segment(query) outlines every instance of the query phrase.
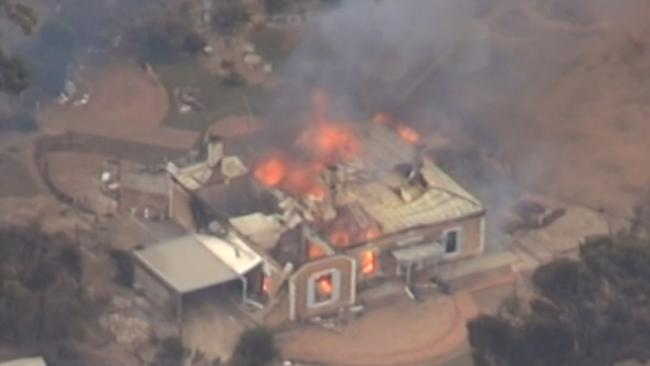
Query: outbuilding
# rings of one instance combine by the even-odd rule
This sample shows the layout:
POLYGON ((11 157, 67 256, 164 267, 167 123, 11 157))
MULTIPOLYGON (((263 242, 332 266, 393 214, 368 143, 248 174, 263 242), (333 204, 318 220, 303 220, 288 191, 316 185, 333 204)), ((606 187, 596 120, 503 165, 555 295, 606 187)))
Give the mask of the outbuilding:
POLYGON ((182 313, 184 297, 194 292, 237 281, 241 284, 241 296, 244 301, 248 298, 248 280, 246 275, 262 265, 262 258, 255 252, 240 238, 232 234, 228 234, 223 237, 201 234, 191 234, 159 243, 134 251, 135 264, 135 286, 143 292, 145 296, 164 309, 176 313, 179 317, 182 313))

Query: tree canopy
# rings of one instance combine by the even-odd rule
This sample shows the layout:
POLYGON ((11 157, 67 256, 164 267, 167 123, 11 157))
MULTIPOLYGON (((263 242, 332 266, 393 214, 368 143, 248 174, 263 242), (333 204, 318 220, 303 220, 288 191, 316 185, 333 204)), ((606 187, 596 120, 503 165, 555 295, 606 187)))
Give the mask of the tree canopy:
POLYGON ((15 228, 0 228, 0 340, 19 343, 64 338, 70 335, 72 331, 81 327, 87 319, 92 319, 94 306, 86 296, 81 282, 83 274, 83 266, 80 250, 66 236, 45 234, 37 228, 15 228))
POLYGON ((607 366, 631 359, 646 361, 650 359, 650 276, 650 240, 630 233, 624 233, 609 237, 600 237, 588 240, 580 249, 579 260, 561 259, 540 267, 533 273, 532 280, 536 294, 520 313, 509 316, 502 315, 496 316, 482 315, 468 323, 469 339, 473 349, 473 357, 477 366, 517 366, 521 365, 540 366, 607 366))
MULTIPOLYGON (((5 50, 0 49, 0 91, 15 95, 19 94, 29 86, 29 72, 23 60, 19 57, 12 55, 5 50)), ((17 26, 25 35, 30 35, 33 33, 38 21, 38 18, 34 10, 21 2, 9 0, 0 0, 0 16, 17 26)))
POLYGON ((241 336, 235 348, 230 364, 232 366, 266 366, 271 364, 278 356, 278 351, 275 345, 272 332, 264 328, 256 328, 245 331, 241 336))

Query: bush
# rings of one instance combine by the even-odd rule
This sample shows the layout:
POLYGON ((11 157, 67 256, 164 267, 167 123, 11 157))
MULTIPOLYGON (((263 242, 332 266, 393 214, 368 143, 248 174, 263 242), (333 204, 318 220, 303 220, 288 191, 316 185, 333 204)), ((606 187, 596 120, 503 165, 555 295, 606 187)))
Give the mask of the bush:
POLYGON ((181 340, 177 337, 169 337, 161 340, 161 356, 166 359, 173 361, 180 362, 185 355, 185 349, 183 345, 181 340))
POLYGON ((242 76, 241 77, 240 73, 233 69, 234 70, 230 71, 228 75, 224 77, 222 81, 223 85, 227 86, 228 87, 238 87, 242 86, 246 84, 246 82, 242 76))
POLYGON ((145 40, 142 58, 144 61, 154 64, 162 64, 171 63, 175 57, 175 52, 174 47, 170 39, 165 34, 157 33, 151 33, 145 40))
POLYGON ((196 33, 192 32, 186 35, 183 42, 183 50, 189 54, 196 55, 203 51, 207 44, 204 38, 200 35, 196 33))
POLYGON ((10 131, 29 132, 34 131, 38 128, 38 124, 34 116, 29 113, 23 112, 13 116, 0 119, 0 131, 10 131))
POLYGON ((250 15, 244 7, 239 3, 235 1, 229 1, 221 5, 214 13, 212 19, 212 23, 214 30, 221 34, 228 35, 234 34, 242 28, 246 23, 250 21, 250 15))
POLYGON ((230 364, 233 366, 263 366, 270 365, 278 357, 279 353, 275 345, 272 332, 264 328, 256 328, 244 332, 241 336, 235 348, 230 364))
POLYGON ((81 253, 78 247, 73 245, 68 245, 63 248, 61 252, 61 260, 65 268, 75 280, 80 281, 82 276, 83 271, 81 253))
POLYGON ((116 267, 116 271, 115 282, 121 285, 129 288, 133 288, 134 278, 134 265, 131 257, 129 253, 125 251, 116 249, 111 251, 111 257, 116 267))

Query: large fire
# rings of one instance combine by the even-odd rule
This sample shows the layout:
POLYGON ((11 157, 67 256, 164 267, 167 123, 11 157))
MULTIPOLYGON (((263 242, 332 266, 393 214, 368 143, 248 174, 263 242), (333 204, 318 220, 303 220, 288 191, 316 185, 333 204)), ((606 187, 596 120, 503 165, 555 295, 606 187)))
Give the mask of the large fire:
POLYGON ((352 131, 342 124, 330 123, 324 123, 316 127, 313 132, 313 139, 307 139, 306 143, 310 143, 319 160, 330 162, 341 160, 348 160, 353 158, 358 155, 360 149, 360 145, 356 137, 352 131))
POLYGON ((269 187, 276 187, 284 180, 287 174, 288 170, 286 162, 280 156, 273 156, 261 162, 255 169, 254 174, 257 180, 269 187))
MULTIPOLYGON (((304 152, 296 158, 296 154, 274 155, 259 162, 254 171, 254 177, 267 187, 279 188, 296 197, 309 198, 319 202, 326 199, 328 195, 328 189, 321 179, 325 166, 353 159, 361 154, 361 143, 352 124, 339 122, 331 120, 328 115, 329 101, 327 94, 317 91, 312 97, 311 115, 312 121, 296 142, 297 146, 304 152)), ((396 123, 393 117, 385 113, 378 113, 372 117, 372 123, 387 126, 395 131, 402 140, 410 144, 420 143, 421 135, 412 128, 402 123, 396 123)), ((333 242, 340 246, 348 246, 353 239, 349 233, 335 232, 333 236, 333 242)), ((382 233, 370 228, 365 235, 365 240, 373 239, 382 233)))
POLYGON ((300 197, 307 197, 321 202, 327 197, 328 191, 320 179, 325 166, 339 161, 352 159, 360 153, 360 144, 352 128, 343 123, 333 122, 328 119, 327 112, 329 101, 327 95, 321 92, 316 92, 312 99, 312 114, 313 122, 296 142, 306 152, 298 158, 289 158, 276 155, 259 162, 254 173, 257 180, 269 187, 279 187, 291 194, 300 197))
POLYGON ((300 163, 283 158, 279 156, 272 156, 260 162, 257 166, 254 173, 257 180, 268 187, 279 187, 294 195, 302 197, 308 197, 321 202, 327 195, 327 190, 320 181, 319 178, 324 168, 322 164, 310 163, 300 163))

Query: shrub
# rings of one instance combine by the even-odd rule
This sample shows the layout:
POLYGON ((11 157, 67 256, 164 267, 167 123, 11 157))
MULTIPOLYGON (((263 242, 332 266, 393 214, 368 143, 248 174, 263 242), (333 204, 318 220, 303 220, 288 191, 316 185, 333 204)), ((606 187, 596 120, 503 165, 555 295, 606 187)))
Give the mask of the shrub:
POLYGON ((133 288, 134 278, 134 265, 131 257, 129 253, 125 251, 116 249, 111 251, 110 255, 116 267, 116 274, 115 279, 116 283, 129 288, 133 288))
POLYGON ((272 332, 264 328, 255 328, 244 332, 241 336, 235 348, 231 361, 231 366, 264 366, 269 365, 278 357, 279 353, 275 345, 272 332))

